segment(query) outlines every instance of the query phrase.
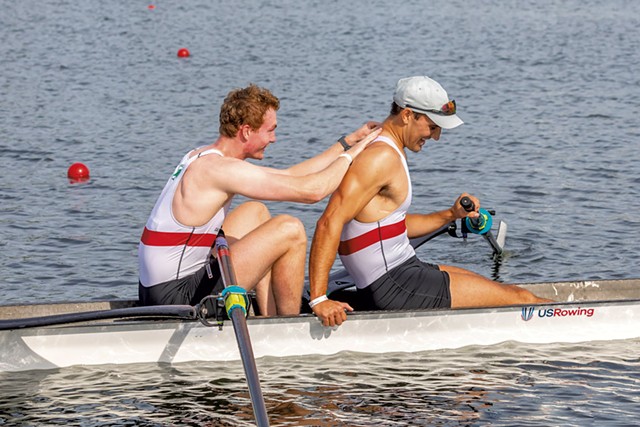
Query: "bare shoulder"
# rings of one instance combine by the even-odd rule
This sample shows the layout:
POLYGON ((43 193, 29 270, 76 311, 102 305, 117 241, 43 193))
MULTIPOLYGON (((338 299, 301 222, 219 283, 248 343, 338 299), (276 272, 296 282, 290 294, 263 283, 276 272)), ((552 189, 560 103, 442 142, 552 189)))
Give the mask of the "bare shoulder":
POLYGON ((241 174, 245 174, 254 169, 259 169, 259 167, 243 160, 231 157, 224 157, 217 155, 208 155, 200 158, 193 162, 189 168, 194 173, 198 175, 203 175, 211 177, 220 176, 233 176, 241 174))
POLYGON ((207 156, 193 163, 184 178, 188 180, 191 173, 190 182, 203 191, 223 192, 229 195, 239 194, 250 198, 271 200, 275 197, 272 193, 277 188, 282 187, 282 178, 274 174, 267 168, 237 158, 214 156, 207 156))
POLYGON ((381 173, 388 174, 391 169, 396 167, 396 164, 401 164, 401 159, 397 151, 386 143, 378 141, 373 143, 369 146, 356 158, 352 167, 360 172, 373 173, 381 173))
POLYGON ((389 184, 393 179, 394 175, 393 171, 398 169, 400 160, 399 156, 395 150, 387 144, 383 142, 374 142, 357 156, 344 178, 339 188, 343 191, 354 193, 370 192, 375 193, 381 188, 389 184))
POLYGON ((190 164, 185 173, 182 184, 182 188, 196 188, 202 191, 216 189, 226 191, 225 186, 226 181, 236 175, 241 167, 240 164, 244 161, 212 154, 196 159, 190 164))

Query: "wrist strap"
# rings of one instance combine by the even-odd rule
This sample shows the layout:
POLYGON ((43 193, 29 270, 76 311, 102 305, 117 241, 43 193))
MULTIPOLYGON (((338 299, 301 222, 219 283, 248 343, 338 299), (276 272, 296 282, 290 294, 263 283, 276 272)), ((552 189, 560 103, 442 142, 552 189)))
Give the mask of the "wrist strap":
POLYGON ((349 153, 345 152, 338 156, 338 158, 342 157, 346 158, 349 162, 350 165, 353 161, 353 158, 349 153))
POLYGON ((338 140, 338 141, 342 146, 345 152, 346 151, 348 150, 352 147, 346 142, 346 135, 342 135, 338 140))
POLYGON ((312 308, 320 303, 328 300, 328 298, 325 294, 310 301, 309 303, 309 307, 312 308))

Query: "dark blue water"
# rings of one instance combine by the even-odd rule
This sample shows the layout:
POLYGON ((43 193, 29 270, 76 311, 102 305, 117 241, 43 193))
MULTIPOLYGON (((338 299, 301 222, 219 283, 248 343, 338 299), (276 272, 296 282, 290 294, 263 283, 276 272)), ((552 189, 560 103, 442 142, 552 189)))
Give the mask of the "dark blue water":
MULTIPOLYGON (((203 1, 158 2, 152 11, 146 2, 0 1, 0 239, 1 303, 137 297, 137 242, 150 209, 175 164, 187 150, 216 139, 218 107, 229 90, 252 82, 270 88, 281 100, 277 143, 268 149, 264 164, 281 168, 322 151, 338 137, 370 119, 385 119, 397 79, 424 73, 440 81, 456 101, 465 125, 447 133, 408 160, 414 177, 414 210, 426 212, 447 208, 462 191, 472 192, 509 224, 506 256, 496 265, 483 239, 456 240, 444 236, 420 249, 422 259, 458 265, 507 282, 639 277, 640 175, 639 160, 640 66, 640 4, 629 0, 504 2, 421 1, 279 2, 273 4, 250 0, 223 3, 203 1), (66 179, 67 168, 78 160, 91 169, 90 183, 72 186, 66 179), (180 47, 191 50, 191 58, 176 58, 180 47)), ((284 425, 402 425, 420 424, 463 425, 540 425, 631 424, 638 411, 639 371, 636 341, 611 346, 530 348, 515 346, 406 357, 348 356, 349 370, 340 357, 309 360, 271 360, 259 362, 269 408, 284 425), (395 377, 415 370, 418 364, 422 370, 409 380, 395 377), (448 363, 443 384, 439 363, 448 363), (531 352, 535 360, 529 364, 521 360, 531 352)), ((245 388, 235 380, 242 370, 231 364, 231 377, 208 366, 78 369, 8 376, 3 383, 0 423, 102 425, 116 424, 201 425, 240 425, 249 421, 245 388)), ((310 235, 325 203, 313 206, 271 203, 274 213, 289 212, 302 218, 310 235)))

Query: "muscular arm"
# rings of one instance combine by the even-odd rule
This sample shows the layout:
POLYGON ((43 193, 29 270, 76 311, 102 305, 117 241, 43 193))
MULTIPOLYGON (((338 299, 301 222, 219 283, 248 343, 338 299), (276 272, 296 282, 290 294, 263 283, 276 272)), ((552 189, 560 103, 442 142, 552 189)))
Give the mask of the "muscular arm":
POLYGON ((456 219, 450 209, 448 209, 428 214, 406 214, 406 222, 408 237, 410 238, 420 237, 440 229, 445 225, 450 223, 456 219))
POLYGON ((477 210, 481 204, 478 199, 466 193, 462 193, 457 199, 451 208, 444 210, 427 214, 406 214, 406 222, 408 237, 411 238, 420 237, 440 229, 447 224, 458 219, 468 216, 473 217, 478 217, 477 210), (469 213, 465 211, 460 204, 460 199, 465 196, 471 198, 476 207, 476 211, 469 213))
POLYGON ((301 175, 288 175, 243 161, 235 159, 225 159, 226 164, 217 171, 211 172, 217 176, 211 177, 211 182, 215 182, 217 187, 229 194, 240 194, 249 198, 260 200, 285 201, 308 203, 315 203, 329 195, 337 187, 349 166, 349 159, 335 157, 327 167, 317 172, 301 175))
MULTIPOLYGON (((309 264, 310 291, 312 299, 326 294, 328 282, 329 273, 335 259, 343 226, 349 221, 357 216, 389 182, 389 159, 400 161, 396 153, 381 143, 373 146, 366 150, 354 163, 342 182, 330 199, 324 212, 318 221, 312 243, 309 264)), ((347 304, 335 301, 329 300, 312 307, 314 312, 327 327, 342 323, 346 318, 345 310, 353 309, 347 304)))
MULTIPOLYGON (((297 176, 283 173, 277 170, 260 166, 232 157, 206 156, 192 163, 182 179, 173 201, 173 210, 177 220, 187 226, 198 226, 207 222, 236 193, 252 199, 275 201, 288 201, 306 203, 315 203, 324 198, 335 190, 349 167, 350 159, 336 154, 331 162, 322 170, 297 176)), ((354 145, 349 151, 349 156, 356 158, 369 143, 381 132, 377 129, 371 132, 354 145)))
POLYGON ((177 220, 188 226, 198 226, 204 224, 214 216, 233 195, 238 194, 257 200, 273 200, 312 203, 328 195, 338 184, 349 165, 348 159, 336 158, 332 164, 323 171, 304 177, 297 177, 273 173, 268 169, 239 159, 214 156, 207 156, 191 164, 177 189, 173 202, 173 212, 177 220))
MULTIPOLYGON (((191 166, 184 178, 187 186, 200 194, 189 197, 190 200, 203 199, 205 204, 208 197, 219 197, 220 193, 229 195, 238 194, 257 200, 286 201, 306 203, 315 203, 329 195, 336 189, 349 166, 350 160, 334 153, 332 161, 323 169, 301 175, 289 175, 273 169, 260 166, 241 160, 233 158, 207 157, 191 166)), ((363 138, 349 150, 349 155, 354 158, 380 133, 378 129, 363 138)))

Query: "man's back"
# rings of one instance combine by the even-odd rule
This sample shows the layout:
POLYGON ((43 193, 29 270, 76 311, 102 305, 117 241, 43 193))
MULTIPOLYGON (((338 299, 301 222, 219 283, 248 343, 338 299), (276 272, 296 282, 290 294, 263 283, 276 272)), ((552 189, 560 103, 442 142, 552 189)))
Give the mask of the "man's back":
MULTIPOLYGON (((412 189, 408 167, 404 154, 397 146, 396 141, 381 134, 348 173, 345 180, 350 179, 367 188, 379 190, 354 218, 345 224, 342 231, 338 251, 341 260, 359 288, 364 288, 386 272, 415 255, 407 234, 405 217, 412 201, 412 189)), ((361 195, 368 199, 368 194, 361 195)))

